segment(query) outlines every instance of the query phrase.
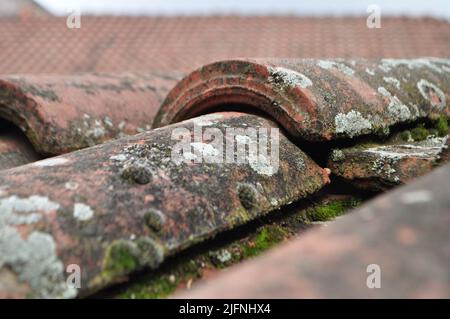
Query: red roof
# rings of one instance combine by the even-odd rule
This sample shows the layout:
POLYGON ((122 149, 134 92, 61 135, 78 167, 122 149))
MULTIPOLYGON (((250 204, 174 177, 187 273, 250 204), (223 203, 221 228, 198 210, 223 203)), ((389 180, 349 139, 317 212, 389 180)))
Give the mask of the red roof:
POLYGON ((450 50, 450 23, 434 19, 384 18, 380 29, 367 29, 365 18, 250 17, 178 17, 174 18, 124 17, 81 17, 81 29, 67 29, 65 18, 50 18, 6 19, 0 20, 0 69, 2 73, 67 73, 92 71, 111 72, 143 72, 159 70, 178 70, 186 72, 211 61, 233 57, 293 57, 297 58, 316 57, 360 57, 365 58, 398 57, 403 58, 423 56, 448 57, 450 50))

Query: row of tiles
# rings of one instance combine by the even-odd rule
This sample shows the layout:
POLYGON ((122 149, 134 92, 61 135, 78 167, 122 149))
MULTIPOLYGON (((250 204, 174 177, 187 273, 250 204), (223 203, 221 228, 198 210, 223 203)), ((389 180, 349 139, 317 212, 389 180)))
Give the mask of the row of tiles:
MULTIPOLYGON (((424 140, 416 141, 409 135, 406 141, 388 131, 394 127, 418 121, 437 121, 448 116, 449 61, 435 59, 369 61, 341 60, 235 60, 213 63, 193 72, 175 85, 178 76, 92 75, 69 77, 8 77, 0 82, 0 114, 23 130, 38 154, 46 156, 84 149, 0 172, 0 210, 0 246, 5 253, 0 259, 1 296, 71 297, 87 295, 118 281, 128 274, 147 267, 156 268, 168 257, 205 239, 259 217, 277 208, 315 193, 328 183, 330 171, 362 187, 379 190, 404 183, 431 170, 447 152, 447 136, 437 137, 439 130, 424 140), (175 164, 171 157, 175 144, 173 132, 180 129, 190 133, 199 127, 214 128, 227 138, 226 130, 231 127, 271 131, 280 124, 289 133, 279 132, 279 169, 274 171, 267 159, 251 161, 246 165, 186 162, 175 164), (64 265, 79 264, 83 268, 82 290, 70 289, 65 285, 64 265), (259 116, 233 112, 224 112, 195 117, 200 114, 228 106, 235 109, 237 104, 269 114, 278 124, 259 116), (380 136, 375 142, 360 144, 363 136, 380 136), (111 142, 99 144, 110 138, 118 138, 111 142), (45 260, 41 267, 33 267, 45 260), (141 130, 146 132, 129 136, 141 130)), ((199 154, 211 154, 211 145, 201 139, 188 144, 195 148, 190 160, 199 154)))

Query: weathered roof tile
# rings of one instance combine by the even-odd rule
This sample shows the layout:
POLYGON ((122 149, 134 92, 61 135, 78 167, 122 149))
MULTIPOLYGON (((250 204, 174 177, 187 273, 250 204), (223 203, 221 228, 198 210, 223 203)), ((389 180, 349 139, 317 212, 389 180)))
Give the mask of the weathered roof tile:
MULTIPOLYGON (((189 137, 197 125, 219 129, 226 138, 227 143, 239 143, 237 136, 227 137, 225 131, 228 127, 241 128, 269 129, 278 128, 273 122, 254 115, 235 113, 217 113, 100 145, 9 170, 0 172, 0 183, 3 187, 0 196, 0 251, 8 252, 0 255, 0 275, 12 269, 16 283, 11 286, 0 286, 0 295, 9 297, 31 295, 37 297, 74 296, 78 291, 68 289, 64 284, 64 266, 75 263, 83 270, 81 295, 89 294, 105 286, 121 280, 130 273, 146 267, 155 268, 168 256, 218 233, 249 221, 300 198, 316 192, 329 182, 328 172, 321 168, 280 132, 278 170, 273 162, 262 167, 260 162, 209 164, 182 163, 178 166, 171 157, 176 141, 171 137, 175 129, 185 129, 189 137), (28 284, 23 294, 18 293, 19 282, 28 284), (43 258, 51 260, 42 267, 33 267, 43 258), (20 254, 15 253, 15 247, 21 247, 20 254)), ((204 146, 202 154, 211 149, 201 140, 188 145, 204 146)))
POLYGON ((450 221, 450 189, 447 184, 450 177, 450 166, 446 165, 412 184, 398 189, 380 197, 324 228, 313 231, 261 257, 238 266, 199 286, 176 296, 183 298, 450 298, 449 276, 450 250, 446 244, 450 239, 448 228, 450 221), (379 281, 375 279, 379 273, 379 281))
POLYGON ((361 188, 378 191, 386 190, 396 185, 404 184, 417 177, 428 173, 438 165, 448 161, 448 136, 440 137, 432 136, 422 141, 416 142, 408 142, 406 141, 394 143, 375 144, 361 145, 347 148, 335 149, 331 152, 327 166, 332 173, 361 188))
POLYGON ((450 116, 449 104, 450 94, 449 59, 425 59, 397 60, 393 59, 373 60, 320 60, 298 59, 254 60, 227 60, 206 65, 193 72, 178 83, 169 93, 155 119, 154 127, 165 125, 194 116, 218 107, 238 105, 246 105, 252 109, 266 113, 276 120, 294 137, 309 141, 323 141, 340 138, 352 138, 367 134, 388 135, 390 127, 402 123, 407 123, 422 119, 450 116))
POLYGON ((36 151, 42 154, 57 155, 100 143, 109 139, 127 135, 135 134, 150 128, 153 118, 166 94, 179 78, 179 74, 166 74, 162 75, 154 74, 141 75, 125 74, 118 75, 100 74, 85 74, 68 76, 48 75, 29 75, 3 76, 0 80, 0 116, 14 123, 23 130, 32 143, 36 151))

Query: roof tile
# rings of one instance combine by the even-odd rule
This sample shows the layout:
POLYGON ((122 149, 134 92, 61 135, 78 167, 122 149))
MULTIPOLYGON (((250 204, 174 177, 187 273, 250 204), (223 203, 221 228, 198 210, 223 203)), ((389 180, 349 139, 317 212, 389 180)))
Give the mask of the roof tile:
POLYGON ((153 118, 166 94, 179 78, 179 74, 168 74, 148 74, 144 75, 130 74, 111 75, 107 74, 85 74, 65 76, 61 75, 24 75, 4 76, 0 77, 0 115, 5 119, 14 123, 23 130, 32 143, 37 152, 48 155, 56 155, 94 145, 112 138, 139 133, 151 127, 153 118))
POLYGON ((42 73, 71 74, 75 72, 144 72, 177 70, 187 72, 206 63, 231 57, 346 58, 356 57, 365 58, 411 58, 421 56, 450 57, 450 26, 449 22, 425 18, 421 19, 383 17, 382 29, 368 29, 365 17, 173 17, 94 17, 82 16, 81 29, 67 29, 66 18, 20 19, 0 19, 0 68, 4 74, 42 73))
MULTIPOLYGON (((145 267, 156 268, 165 258, 216 234, 254 219, 291 202, 316 192, 329 182, 328 172, 320 167, 280 132, 278 169, 267 171, 249 161, 245 164, 174 163, 172 156, 176 142, 171 136, 176 129, 182 129, 191 135, 197 125, 213 127, 222 131, 228 143, 239 143, 237 136, 226 136, 226 128, 277 128, 275 123, 257 116, 237 113, 219 113, 212 116, 205 116, 134 136, 120 139, 93 147, 0 172, 2 191, 0 198, 0 251, 9 252, 0 256, 0 274, 10 268, 29 287, 21 297, 28 295, 36 297, 73 297, 77 293, 83 296, 121 280, 127 275, 145 267), (81 289, 77 291, 65 287, 63 265, 78 264, 83 272, 81 289), (48 258, 47 267, 32 267, 42 258, 48 258), (20 246, 20 254, 13 253, 20 246), (37 249, 32 254, 26 252, 37 249)), ((16 297, 18 285, 0 286, 0 296, 16 297)), ((270 167, 275 169, 275 162, 270 162, 270 167)))
POLYGON ((448 229, 450 218, 448 211, 450 204, 450 189, 447 182, 450 177, 450 166, 447 165, 411 184, 381 196, 346 216, 324 228, 314 230, 271 252, 266 255, 233 268, 208 282, 175 296, 179 298, 352 298, 450 298, 450 293, 448 265, 450 260, 450 250, 442 245, 450 240, 448 229), (377 273, 380 274, 380 288, 370 289, 368 285, 377 273))

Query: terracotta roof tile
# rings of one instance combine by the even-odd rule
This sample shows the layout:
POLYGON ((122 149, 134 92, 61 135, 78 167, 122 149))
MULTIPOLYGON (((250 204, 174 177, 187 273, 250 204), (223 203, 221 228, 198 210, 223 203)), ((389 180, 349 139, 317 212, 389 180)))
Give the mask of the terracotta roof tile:
POLYGON ((329 182, 328 173, 280 133, 279 148, 279 169, 268 171, 251 164, 224 163, 216 164, 174 163, 170 155, 177 141, 172 138, 173 130, 182 128, 191 132, 201 123, 220 130, 229 143, 235 144, 235 135, 230 138, 225 133, 227 127, 265 129, 277 128, 275 123, 257 116, 239 113, 217 113, 130 137, 1 172, 0 219, 0 274, 9 266, 22 283, 26 283, 28 288, 20 294, 16 291, 22 285, 0 286, 0 297, 71 297, 88 294, 113 283, 123 280, 124 276, 144 268, 157 268, 167 257, 223 231, 250 221, 282 206, 316 192, 329 182), (62 265, 78 264, 83 270, 81 290, 66 287, 62 265), (44 267, 32 267, 42 259, 48 260, 44 267), (42 245, 43 249, 29 254, 35 245, 42 245))
POLYGON ((38 153, 49 155, 56 155, 101 143, 109 139, 138 133, 149 129, 153 123, 153 118, 165 96, 179 78, 179 74, 166 72, 165 74, 148 73, 139 75, 135 74, 99 74, 59 75, 26 75, 0 76, 0 116, 9 121, 14 123, 24 131, 38 153))
POLYGON ((182 298, 355 298, 450 298, 449 273, 450 250, 443 244, 450 240, 449 226, 450 189, 447 182, 450 177, 450 166, 446 165, 411 185, 398 189, 380 197, 324 228, 312 231, 259 258, 242 265, 237 266, 218 277, 178 296, 182 298), (376 273, 380 274, 379 288, 370 289, 366 282, 377 283, 373 278, 376 273))
MULTIPOLYGON (((316 193, 329 183, 329 174, 350 170, 353 175, 340 175, 351 180, 369 177, 393 186, 392 176, 404 183, 431 170, 446 147, 448 128, 439 139, 441 145, 427 145, 434 141, 431 137, 424 142, 405 141, 401 155, 395 136, 403 129, 398 125, 410 125, 438 119, 446 123, 448 116, 448 59, 335 60, 283 59, 279 60, 228 60, 207 65, 186 76, 167 95, 157 117, 152 121, 158 106, 178 77, 163 75, 107 75, 91 74, 68 76, 8 76, 0 80, 1 115, 24 129, 37 151, 56 154, 85 147, 118 137, 115 141, 0 172, 0 248, 5 251, 0 262, 16 272, 7 274, 10 279, 17 275, 28 284, 26 290, 21 283, 0 287, 0 296, 72 297, 76 294, 87 295, 122 279, 127 275, 145 267, 155 269, 168 257, 215 235, 259 217, 284 205, 316 193), (197 126, 212 126, 229 139, 225 132, 228 127, 278 128, 276 124, 260 115, 258 110, 268 114, 286 129, 298 144, 293 144, 284 133, 280 133, 280 168, 275 172, 258 158, 255 162, 218 164, 201 162, 176 164, 172 156, 175 145, 173 130, 183 128, 190 139, 197 126), (398 147, 375 153, 375 158, 367 156, 348 167, 349 162, 335 161, 328 168, 322 167, 338 148, 347 158, 352 154, 345 146, 355 147, 355 158, 375 146, 364 146, 364 134, 378 140, 379 147, 398 147), (80 265, 85 271, 80 291, 66 289, 62 267, 72 263, 80 265), (119 121, 125 119, 132 126, 131 135, 143 124, 159 126, 181 122, 133 136, 122 136, 119 121), (34 258, 49 258, 54 262, 51 269, 33 268, 34 258), (46 247, 38 253, 14 255, 18 246, 23 252, 34 248, 33 244, 46 247), (217 108, 228 106, 259 115, 230 112, 217 112, 217 108), (30 266, 33 271, 22 274, 23 264, 30 266), (120 258, 124 253, 128 259, 124 265, 120 258), (205 111, 213 114, 195 117, 205 111), (427 153, 427 157, 417 155, 418 151, 427 153), (34 281, 41 275, 44 281, 34 281)), ((212 145, 202 139, 189 144, 201 144, 200 155, 212 145)), ((6 157, 11 152, 7 139, 0 144, 6 157)), ((375 191, 381 187, 376 183, 364 185, 375 191)), ((191 149, 190 158, 197 158, 191 149)))
POLYGON ((432 119, 441 116, 450 116, 450 109, 447 102, 450 98, 447 89, 450 85, 450 59, 392 59, 370 60, 337 59, 331 60, 301 59, 255 59, 225 60, 206 65, 191 73, 182 80, 169 92, 154 122, 155 127, 179 121, 216 108, 235 104, 248 106, 251 110, 262 111, 278 121, 294 137, 309 141, 325 141, 340 138, 351 138, 369 134, 389 135, 389 127, 400 124, 428 118, 432 119))
POLYGON ((351 57, 374 58, 389 57, 406 58, 422 56, 448 57, 450 50, 450 26, 449 22, 430 19, 382 18, 382 29, 367 29, 365 18, 347 18, 249 17, 178 17, 174 18, 118 17, 82 17, 82 27, 78 29, 67 29, 65 18, 32 19, 0 19, 0 68, 3 74, 38 73, 65 73, 99 71, 104 72, 146 72, 158 70, 179 70, 187 72, 201 65, 217 60, 233 57, 288 57, 292 58, 325 57, 351 57))

